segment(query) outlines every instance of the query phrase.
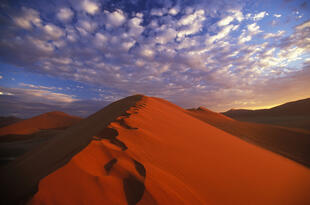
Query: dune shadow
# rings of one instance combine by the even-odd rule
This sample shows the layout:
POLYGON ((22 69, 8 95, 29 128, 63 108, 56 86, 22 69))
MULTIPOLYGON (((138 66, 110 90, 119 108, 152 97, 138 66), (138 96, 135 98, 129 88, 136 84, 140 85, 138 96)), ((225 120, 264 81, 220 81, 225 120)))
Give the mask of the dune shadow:
POLYGON ((100 140, 105 139, 109 140, 109 142, 119 147, 124 151, 125 150, 129 148, 123 142, 116 138, 119 134, 117 130, 112 128, 107 127, 103 129, 97 136, 93 137, 93 140, 100 140))
POLYGON ((126 198, 128 205, 136 205, 141 199, 143 195, 145 190, 145 186, 144 183, 139 180, 134 176, 133 175, 129 175, 129 176, 123 179, 123 187, 126 198))
POLYGON ((114 165, 117 163, 117 159, 115 158, 113 158, 113 159, 109 161, 109 162, 104 165, 104 169, 106 170, 107 174, 109 174, 114 165))
POLYGON ((141 176, 145 178, 146 176, 146 170, 144 166, 144 165, 139 162, 135 160, 133 160, 135 167, 137 171, 141 176))
POLYGON ((119 125, 121 125, 123 127, 127 129, 134 130, 138 129, 138 128, 133 127, 127 124, 124 119, 120 119, 115 121, 119 123, 119 125))

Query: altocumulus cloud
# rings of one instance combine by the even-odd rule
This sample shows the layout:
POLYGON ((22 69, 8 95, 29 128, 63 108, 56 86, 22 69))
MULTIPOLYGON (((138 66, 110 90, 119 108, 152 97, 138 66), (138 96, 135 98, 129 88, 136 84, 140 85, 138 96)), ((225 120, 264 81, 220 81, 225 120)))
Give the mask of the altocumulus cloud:
MULTIPOLYGON (((283 14, 248 9, 246 3, 219 1, 112 1, 102 1, 86 0, 68 1, 36 1, 25 3, 21 0, 15 5, 9 2, 1 4, 1 25, 0 56, 2 62, 25 68, 29 71, 89 84, 115 88, 123 92, 120 97, 136 93, 141 93, 163 97, 185 107, 203 105, 218 111, 241 106, 260 106, 267 102, 277 103, 285 94, 296 98, 309 93, 309 66, 306 59, 309 59, 310 41, 310 22, 307 18, 297 25, 292 25, 289 32, 280 27, 265 31, 264 27, 270 26, 272 19, 283 19, 283 14), (287 89, 287 85, 295 85, 296 89, 287 89)), ((53 102, 64 101, 69 104, 77 102, 78 98, 59 93, 55 93, 48 89, 42 89, 35 94, 42 99, 53 102)), ((27 89, 6 91, 22 98, 34 94, 27 89)), ((98 95, 104 99, 114 99, 116 98, 98 95)))

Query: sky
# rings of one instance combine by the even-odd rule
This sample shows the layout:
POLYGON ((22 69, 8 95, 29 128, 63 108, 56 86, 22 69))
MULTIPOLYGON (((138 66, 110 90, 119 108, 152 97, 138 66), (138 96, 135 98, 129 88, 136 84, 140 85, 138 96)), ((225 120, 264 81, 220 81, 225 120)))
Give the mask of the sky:
POLYGON ((132 94, 141 94, 163 98, 185 108, 204 106, 215 111, 224 111, 234 108, 243 108, 254 109, 270 107, 286 102, 310 97, 310 2, 302 0, 263 0, 259 1, 245 0, 241 1, 227 0, 100 0, 2 0, 0 4, 0 116, 12 115, 25 118, 49 111, 58 110, 85 117, 112 102, 132 94))

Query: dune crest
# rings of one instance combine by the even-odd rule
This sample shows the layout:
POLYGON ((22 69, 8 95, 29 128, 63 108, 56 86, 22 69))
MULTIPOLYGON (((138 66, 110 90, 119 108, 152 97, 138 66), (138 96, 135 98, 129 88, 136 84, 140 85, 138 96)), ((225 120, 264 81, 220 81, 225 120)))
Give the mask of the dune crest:
POLYGON ((138 204, 142 205, 169 204, 256 204, 285 205, 306 204, 310 199, 308 192, 310 185, 310 170, 290 160, 244 141, 204 122, 192 116, 185 110, 162 99, 142 96, 132 96, 116 102, 70 128, 43 147, 28 153, 4 169, 6 179, 3 184, 12 184, 2 197, 11 200, 25 196, 39 182, 38 191, 27 204, 78 204, 82 202, 89 204, 138 204))

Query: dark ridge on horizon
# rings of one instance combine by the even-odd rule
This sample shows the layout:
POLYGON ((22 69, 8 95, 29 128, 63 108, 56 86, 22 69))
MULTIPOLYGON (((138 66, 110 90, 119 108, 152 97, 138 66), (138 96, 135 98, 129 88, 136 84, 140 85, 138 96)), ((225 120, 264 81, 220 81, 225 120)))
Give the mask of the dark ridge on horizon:
POLYGON ((310 97, 305 99, 299 100, 291 102, 288 102, 278 106, 272 108, 266 109, 251 110, 245 109, 232 109, 228 111, 221 113, 231 118, 242 121, 261 123, 268 124, 277 125, 286 127, 297 128, 301 129, 310 130, 310 97))

